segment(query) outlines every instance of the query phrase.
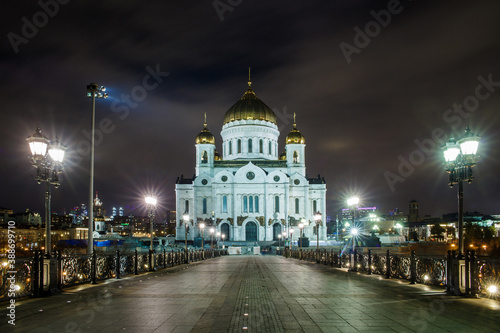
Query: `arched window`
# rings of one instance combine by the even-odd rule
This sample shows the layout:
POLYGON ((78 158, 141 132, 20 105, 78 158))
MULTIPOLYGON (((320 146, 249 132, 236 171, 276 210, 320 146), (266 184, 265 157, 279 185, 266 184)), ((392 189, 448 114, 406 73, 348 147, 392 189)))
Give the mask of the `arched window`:
POLYGON ((268 143, 268 154, 271 155, 272 155, 272 144, 270 140, 268 143))
POLYGON ((187 199, 185 202, 185 213, 189 213, 189 202, 187 199))
POLYGON ((316 214, 317 210, 317 201, 315 200, 313 200, 313 212, 311 213, 316 214))
POLYGON ((237 142, 237 153, 240 154, 241 152, 241 139, 238 139, 237 142))
POLYGON ((299 214, 299 198, 295 198, 295 214, 299 214))
POLYGON ((202 212, 203 214, 207 214, 207 199, 205 198, 203 198, 202 203, 202 212))
POLYGON ((222 213, 227 213, 227 196, 223 196, 222 201, 222 213))
POLYGON ((263 154, 263 141, 261 138, 259 141, 259 153, 262 154, 263 154))
POLYGON ((279 213, 280 209, 279 205, 280 201, 279 200, 279 196, 275 196, 275 212, 278 213, 279 213))
POLYGON ((294 151, 293 156, 293 163, 297 164, 298 162, 299 164, 299 156, 297 151, 294 151))
POLYGON ((208 161, 208 156, 207 151, 203 151, 201 159, 201 163, 207 163, 208 161))
POLYGON ((253 196, 250 196, 248 197, 249 201, 249 212, 252 213, 253 213, 253 196))
POLYGON ((229 144, 229 155, 232 155, 232 141, 229 141, 228 146, 229 144))
POLYGON ((256 196, 254 197, 255 211, 257 214, 259 211, 259 198, 260 197, 256 196))
POLYGON ((252 153, 252 139, 248 139, 248 152, 251 153, 252 153))
POLYGON ((243 212, 246 212, 244 213, 248 212, 248 200, 247 196, 243 196, 243 212))

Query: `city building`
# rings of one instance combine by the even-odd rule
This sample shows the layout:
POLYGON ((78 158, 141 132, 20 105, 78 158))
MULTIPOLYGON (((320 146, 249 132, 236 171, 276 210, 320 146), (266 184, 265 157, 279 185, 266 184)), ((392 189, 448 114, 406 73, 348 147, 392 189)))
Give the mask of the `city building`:
POLYGON ((176 182, 176 240, 193 240, 201 235, 200 223, 215 227, 227 240, 249 242, 278 240, 278 235, 295 228, 294 238, 299 235, 298 223, 305 223, 304 236, 315 241, 318 235, 320 240, 326 240, 326 185, 323 177, 309 178, 306 173, 305 148, 305 136, 298 130, 294 115, 293 127, 286 137, 284 151, 280 154, 278 143, 280 133, 277 125, 276 114, 254 93, 249 77, 248 88, 241 98, 225 114, 222 126, 222 155, 217 151, 215 136, 207 129, 206 114, 204 127, 195 140, 196 165, 194 178, 179 177, 176 182), (318 212, 322 214, 318 231, 314 216, 318 212), (186 224, 183 215, 189 216, 186 224))

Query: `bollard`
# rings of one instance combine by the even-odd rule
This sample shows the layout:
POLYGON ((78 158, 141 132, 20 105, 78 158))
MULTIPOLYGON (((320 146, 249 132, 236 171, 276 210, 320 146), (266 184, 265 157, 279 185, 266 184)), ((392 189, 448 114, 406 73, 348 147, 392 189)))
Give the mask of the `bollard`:
POLYGON ((118 249, 116 252, 115 273, 115 278, 118 279, 120 278, 120 252, 118 249))
POLYGON ((97 268, 96 270, 97 262, 97 257, 96 252, 93 252, 92 255, 92 259, 91 270, 92 280, 91 284, 96 284, 96 278, 97 268))
POLYGON ((415 250, 413 250, 411 251, 410 264, 410 284, 416 284, 416 257, 415 250))
POLYGON ((372 251, 370 248, 368 251, 368 275, 372 275, 372 251))
POLYGON ((387 250, 386 261, 386 278, 389 279, 390 279, 391 275, 390 268, 391 267, 390 264, 391 263, 390 260, 390 250, 387 250))

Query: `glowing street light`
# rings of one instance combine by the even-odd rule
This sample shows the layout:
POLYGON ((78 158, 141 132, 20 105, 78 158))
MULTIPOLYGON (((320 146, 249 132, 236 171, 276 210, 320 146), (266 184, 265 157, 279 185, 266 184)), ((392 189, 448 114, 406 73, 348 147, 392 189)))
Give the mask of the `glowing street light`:
POLYGON ((188 254, 187 241, 187 234, 189 218, 189 215, 186 211, 183 215, 184 226, 185 234, 185 262, 188 263, 189 263, 189 260, 187 254, 188 254))
POLYGON ((32 155, 30 159, 31 163, 37 170, 35 178, 39 185, 43 182, 46 182, 45 201, 45 249, 46 257, 50 257, 51 247, 51 199, 51 184, 56 188, 60 185, 60 175, 62 172, 63 162, 66 148, 61 144, 57 138, 52 142, 41 134, 41 129, 37 127, 34 134, 26 138, 32 155))
POLYGON ((94 218, 93 214, 94 204, 93 194, 94 188, 94 161, 95 139, 95 98, 107 98, 108 94, 103 92, 107 89, 106 88, 95 83, 90 83, 87 87, 87 97, 92 98, 91 130, 90 137, 90 181, 89 190, 88 231, 88 254, 92 254, 93 250, 93 229, 94 218))
POLYGON ((146 207, 147 205, 148 214, 150 225, 150 250, 153 251, 153 226, 155 215, 157 200, 155 197, 151 196, 147 196, 146 198, 145 196, 146 207))
POLYGON ((302 243, 303 233, 304 223, 299 223, 300 237, 300 248, 302 251, 302 243))
POLYGON ((471 184, 473 177, 472 169, 476 164, 479 157, 477 154, 480 138, 479 136, 471 132, 470 128, 466 127, 465 133, 462 138, 456 141, 453 137, 442 147, 445 160, 445 169, 448 174, 449 172, 449 180, 448 185, 452 188, 454 184, 458 184, 458 239, 459 247, 458 252, 460 258, 464 253, 463 220, 463 182, 464 180, 471 184))

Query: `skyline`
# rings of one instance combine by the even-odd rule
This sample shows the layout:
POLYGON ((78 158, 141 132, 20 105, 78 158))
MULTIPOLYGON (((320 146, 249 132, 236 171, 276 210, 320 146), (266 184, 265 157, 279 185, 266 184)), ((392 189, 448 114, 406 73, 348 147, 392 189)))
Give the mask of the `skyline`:
POLYGON ((246 91, 249 65, 252 70, 252 86, 258 97, 276 112, 280 133, 280 153, 296 112, 297 127, 306 138, 306 166, 309 177, 324 176, 327 184, 327 209, 333 219, 343 204, 339 198, 355 194, 361 197, 361 206, 376 206, 385 211, 397 208, 407 213, 409 200, 419 200, 421 213, 436 216, 457 210, 457 190, 448 188, 440 145, 451 134, 460 135, 467 125, 482 137, 474 182, 464 185, 464 210, 498 215, 500 179, 495 174, 500 165, 499 139, 500 75, 497 63, 500 53, 500 43, 495 33, 500 27, 500 4, 492 1, 437 3, 429 1, 353 1, 348 4, 322 3, 292 4, 282 1, 267 3, 234 2, 230 5, 224 1, 166 4, 158 0, 144 5, 133 2, 108 1, 90 6, 74 2, 52 1, 2 6, 6 18, 2 25, 1 67, 4 78, 0 84, 3 129, 0 133, 1 179, 0 206, 18 211, 30 208, 43 212, 43 186, 36 185, 25 138, 33 133, 38 124, 48 139, 58 137, 68 148, 62 184, 52 195, 53 211, 88 202, 89 161, 86 152, 90 128, 91 102, 86 96, 86 87, 91 81, 106 86, 110 99, 96 101, 96 127, 102 135, 96 137, 95 189, 107 207, 132 205, 145 212, 144 195, 156 193, 161 210, 175 210, 174 182, 180 176, 190 177, 194 172, 194 139, 203 127, 205 111, 209 130, 215 135, 217 150, 222 151, 220 133, 224 114, 246 91), (418 162, 416 166, 400 167, 411 160, 418 162), (29 34, 29 23, 35 23, 35 29, 29 34))

